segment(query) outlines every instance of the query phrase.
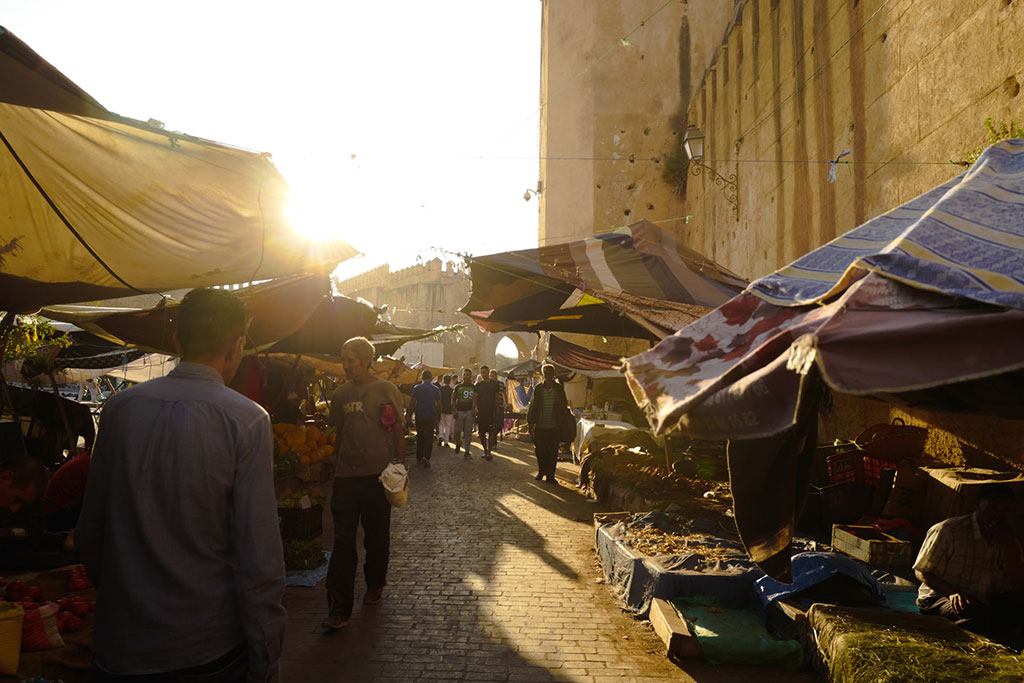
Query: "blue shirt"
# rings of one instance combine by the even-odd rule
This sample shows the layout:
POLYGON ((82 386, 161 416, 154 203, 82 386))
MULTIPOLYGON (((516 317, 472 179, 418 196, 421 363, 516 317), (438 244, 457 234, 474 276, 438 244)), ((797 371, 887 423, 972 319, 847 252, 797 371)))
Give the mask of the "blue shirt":
POLYGON ((168 376, 148 381, 112 397, 103 408, 75 543, 98 591, 93 652, 97 666, 112 674, 143 675, 207 664, 242 643, 248 644, 249 681, 276 681, 287 615, 282 604, 284 568, 272 474, 272 437, 270 419, 261 407, 225 385, 215 369, 201 364, 180 363, 168 376))
POLYGON ((439 388, 431 383, 426 381, 417 385, 413 388, 412 395, 416 402, 415 409, 415 415, 416 419, 437 419, 436 405, 441 399, 441 394, 439 388))

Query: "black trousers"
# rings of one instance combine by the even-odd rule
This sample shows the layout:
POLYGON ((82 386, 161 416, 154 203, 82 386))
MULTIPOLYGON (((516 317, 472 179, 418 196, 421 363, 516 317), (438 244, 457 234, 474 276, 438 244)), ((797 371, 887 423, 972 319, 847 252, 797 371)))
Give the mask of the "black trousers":
POLYGON ((432 452, 434 433, 434 428, 436 423, 435 419, 428 418, 424 419, 420 418, 415 419, 416 432, 417 460, 425 459, 429 460, 432 452))
POLYGON ((348 618, 353 610, 355 577, 358 560, 356 541, 358 527, 362 525, 364 533, 364 577, 368 588, 381 588, 385 585, 389 561, 391 508, 377 474, 364 477, 339 477, 334 480, 331 507, 334 523, 334 545, 326 581, 329 614, 348 618))
POLYGON ((559 444, 557 428, 544 429, 536 428, 534 432, 534 439, 535 451, 538 462, 538 473, 542 476, 554 481, 559 444))
MULTIPOLYGON (((961 628, 986 637, 997 642, 1008 644, 1005 640, 1017 626, 1024 626, 1024 592, 1013 591, 992 598, 988 604, 974 603, 970 604, 962 615, 955 614, 948 598, 936 596, 917 601, 920 613, 944 617, 953 621, 961 628)), ((1019 643, 1013 643, 1012 647, 1019 647, 1019 643)))
POLYGON ((497 439, 498 427, 497 423, 492 416, 487 416, 482 413, 478 417, 478 432, 481 444, 486 452, 490 452, 496 445, 497 439))
POLYGON ((157 674, 135 675, 118 675, 106 673, 94 666, 90 678, 91 683, 243 683, 247 680, 248 666, 248 654, 245 644, 238 646, 214 661, 203 665, 157 674))

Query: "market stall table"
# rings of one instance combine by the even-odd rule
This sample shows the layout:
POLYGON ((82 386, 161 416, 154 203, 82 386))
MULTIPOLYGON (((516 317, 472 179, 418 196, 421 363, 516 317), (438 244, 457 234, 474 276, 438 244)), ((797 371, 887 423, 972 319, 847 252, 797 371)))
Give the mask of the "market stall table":
POLYGON ((632 431, 646 431, 626 422, 613 420, 608 420, 584 417, 577 421, 576 437, 571 446, 574 464, 579 464, 585 450, 595 437, 601 434, 619 431, 623 432, 632 431))

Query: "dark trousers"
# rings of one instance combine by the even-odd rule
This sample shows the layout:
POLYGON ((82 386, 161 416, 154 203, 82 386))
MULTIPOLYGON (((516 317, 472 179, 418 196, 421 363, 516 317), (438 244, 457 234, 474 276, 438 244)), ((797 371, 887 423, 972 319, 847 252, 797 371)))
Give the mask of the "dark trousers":
POLYGON ((1024 625, 1024 592, 1014 591, 992 598, 988 604, 974 603, 970 604, 962 615, 955 614, 948 598, 936 596, 917 601, 920 613, 944 617, 953 621, 960 627, 998 642, 1020 648, 1020 643, 1009 644, 1006 639, 1016 627, 1024 625))
POLYGON ((376 474, 364 477, 339 477, 334 480, 331 507, 334 523, 334 544, 326 582, 329 612, 348 619, 353 609, 355 575, 358 561, 356 538, 359 525, 363 527, 365 552, 364 573, 367 588, 381 588, 385 585, 389 559, 391 506, 386 499, 383 487, 376 474))
POLYGON ((535 451, 538 463, 538 473, 542 476, 554 481, 559 444, 557 428, 544 429, 536 428, 534 432, 534 439, 535 451))
POLYGON ((416 432, 417 460, 424 459, 428 461, 431 457, 436 420, 431 418, 416 418, 415 422, 416 432))
POLYGON ((486 452, 490 452, 495 447, 497 440, 497 433, 498 429, 497 424, 493 417, 489 418, 482 414, 478 416, 478 432, 481 444, 486 452))
POLYGON ((240 645, 221 657, 207 664, 158 674, 134 675, 118 675, 106 673, 94 666, 90 678, 91 683, 243 683, 247 680, 248 666, 248 655, 245 645, 240 645))

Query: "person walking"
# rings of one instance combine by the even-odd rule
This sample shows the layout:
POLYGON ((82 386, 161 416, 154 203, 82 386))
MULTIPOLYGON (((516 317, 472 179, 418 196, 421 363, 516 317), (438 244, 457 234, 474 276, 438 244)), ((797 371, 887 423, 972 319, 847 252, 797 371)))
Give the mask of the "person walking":
POLYGON ((454 421, 452 399, 454 389, 452 385, 453 377, 450 375, 445 375, 441 386, 439 389, 441 397, 441 413, 439 427, 439 437, 438 444, 448 448, 450 442, 454 440, 453 435, 454 421))
POLYGON ((496 380, 496 372, 492 380, 492 373, 487 366, 481 366, 481 373, 482 380, 474 386, 474 395, 473 410, 477 421, 480 440, 484 451, 484 457, 487 461, 492 459, 492 451, 497 441, 497 397, 499 386, 496 380))
POLYGON ((108 399, 103 409, 75 537, 75 545, 97 590, 93 650, 93 681, 200 680, 216 683, 277 680, 287 615, 282 603, 285 573, 272 472, 273 440, 270 420, 265 409, 227 386, 240 364, 248 321, 245 303, 227 290, 199 288, 187 293, 178 310, 176 336, 182 360, 167 376, 139 384, 108 399))
POLYGON ((496 429, 497 439, 501 441, 505 425, 505 419, 506 385, 499 379, 498 372, 492 368, 490 375, 491 379, 497 383, 498 387, 496 406, 496 429))
POLYGON ((567 409, 567 401, 562 384, 555 379, 555 367, 546 361, 541 368, 544 381, 535 388, 528 410, 527 418, 529 433, 533 436, 538 466, 537 481, 543 479, 552 484, 557 484, 555 473, 559 445, 558 416, 567 409))
POLYGON ((433 444, 434 431, 441 408, 441 394, 439 388, 431 382, 432 374, 431 370, 424 370, 422 374, 423 381, 413 388, 411 400, 407 412, 407 421, 415 418, 417 453, 417 464, 429 468, 433 444))
POLYGON ((467 368, 463 370, 463 381, 455 387, 453 393, 456 453, 464 446, 466 460, 471 459, 470 448, 474 423, 474 409, 475 387, 473 380, 473 374, 471 369, 467 368))
POLYGON ((334 520, 334 544, 326 582, 329 615, 321 624, 328 629, 340 629, 349 625, 354 601, 354 585, 358 558, 356 540, 359 525, 364 531, 364 575, 367 588, 363 600, 363 604, 375 604, 381 601, 387 576, 390 552, 390 525, 391 507, 378 476, 393 460, 405 465, 404 426, 401 395, 395 384, 372 376, 370 369, 376 354, 372 343, 362 337, 354 337, 343 344, 341 355, 347 381, 336 389, 331 400, 331 419, 337 429, 336 458, 337 462, 330 509, 334 520))

